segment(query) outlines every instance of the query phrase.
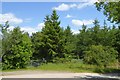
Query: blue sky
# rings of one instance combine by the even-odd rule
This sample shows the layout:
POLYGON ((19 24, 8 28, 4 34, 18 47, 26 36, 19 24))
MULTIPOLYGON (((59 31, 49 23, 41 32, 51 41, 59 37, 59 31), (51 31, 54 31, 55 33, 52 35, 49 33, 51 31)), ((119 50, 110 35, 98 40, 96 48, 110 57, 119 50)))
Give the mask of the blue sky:
MULTIPOLYGON (((59 19, 61 22, 61 27, 67 28, 65 27, 68 25, 70 25, 71 28, 74 33, 78 33, 78 30, 81 29, 81 26, 83 23, 90 27, 94 26, 92 24, 92 23, 94 19, 98 19, 99 20, 101 25, 103 25, 103 21, 107 19, 106 18, 103 14, 102 12, 97 11, 93 3, 94 2, 81 3, 83 2, 3 2, 2 5, 2 14, 0 14, 0 17, 2 17, 2 20, 0 20, 0 23, 2 23, 6 21, 7 20, 9 20, 10 24, 11 24, 10 29, 12 29, 17 26, 20 26, 22 30, 29 32, 31 34, 33 32, 40 31, 44 25, 44 19, 46 15, 50 15, 51 14, 53 9, 55 9, 60 17, 59 19)), ((107 20, 108 25, 112 25, 108 22, 107 20)))

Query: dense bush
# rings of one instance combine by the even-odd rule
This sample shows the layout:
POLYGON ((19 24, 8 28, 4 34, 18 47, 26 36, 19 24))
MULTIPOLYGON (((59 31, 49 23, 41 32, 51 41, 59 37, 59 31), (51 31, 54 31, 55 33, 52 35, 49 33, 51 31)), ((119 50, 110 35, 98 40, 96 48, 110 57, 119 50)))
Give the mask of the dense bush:
POLYGON ((100 66, 104 66, 105 67, 111 63, 112 62, 116 61, 117 56, 117 52, 118 51, 114 50, 115 49, 107 46, 98 45, 96 46, 97 45, 92 45, 92 47, 91 45, 87 51, 84 51, 85 55, 84 56, 84 62, 90 64, 94 64, 100 66))
POLYGON ((23 33, 21 30, 20 32, 20 28, 16 27, 18 28, 14 28, 14 29, 11 33, 10 37, 9 38, 9 46, 8 44, 9 48, 5 50, 7 51, 3 54, 2 59, 3 65, 3 69, 16 69, 25 68, 28 63, 30 62, 30 58, 32 55, 31 46, 31 44, 32 46, 31 41, 28 35, 29 34, 23 33))

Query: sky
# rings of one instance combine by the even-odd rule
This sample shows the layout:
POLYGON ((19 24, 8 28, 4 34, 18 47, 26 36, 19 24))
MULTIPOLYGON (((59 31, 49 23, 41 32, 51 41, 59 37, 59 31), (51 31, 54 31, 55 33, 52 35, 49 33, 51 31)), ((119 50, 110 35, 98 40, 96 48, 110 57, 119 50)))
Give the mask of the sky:
MULTIPOLYGON (((95 8, 94 1, 96 0, 90 0, 87 2, 2 2, 2 12, 0 14, 0 24, 2 24, 6 22, 7 21, 9 21, 10 25, 9 29, 11 30, 15 27, 19 26, 20 28, 26 32, 29 32, 30 36, 33 32, 34 33, 38 31, 42 31, 41 30, 44 26, 44 19, 46 15, 51 15, 53 10, 56 10, 58 15, 59 15, 59 19, 61 22, 60 26, 64 28, 65 28, 69 25, 70 26, 73 33, 79 33, 79 31, 82 27, 83 23, 89 27, 91 27, 93 26, 93 22, 96 18, 97 19, 100 21, 100 25, 103 25, 104 20, 108 20, 107 19, 103 13, 104 12, 101 12, 97 11, 96 6, 95 8)), ((106 24, 111 25, 109 21, 106 22, 108 23, 106 24)))

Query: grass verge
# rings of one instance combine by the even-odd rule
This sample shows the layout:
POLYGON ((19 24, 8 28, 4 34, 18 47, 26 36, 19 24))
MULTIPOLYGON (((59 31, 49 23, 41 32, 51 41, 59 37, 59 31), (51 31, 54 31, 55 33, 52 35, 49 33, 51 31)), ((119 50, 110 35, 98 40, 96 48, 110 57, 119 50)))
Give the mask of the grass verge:
POLYGON ((112 67, 114 66, 107 68, 102 68, 95 65, 92 65, 84 64, 81 62, 70 62, 66 63, 51 63, 43 64, 37 67, 30 66, 24 69, 18 69, 8 70, 4 70, 4 72, 12 71, 27 70, 35 70, 50 71, 56 71, 71 72, 79 72, 82 73, 80 72, 94 73, 105 73, 116 72, 120 72, 120 68, 119 70, 116 66, 112 67))

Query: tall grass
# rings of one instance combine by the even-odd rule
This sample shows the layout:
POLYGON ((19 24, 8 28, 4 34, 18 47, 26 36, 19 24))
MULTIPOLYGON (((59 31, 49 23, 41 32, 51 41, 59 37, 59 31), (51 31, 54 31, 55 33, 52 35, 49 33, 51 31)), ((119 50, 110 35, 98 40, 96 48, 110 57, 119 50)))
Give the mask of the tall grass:
MULTIPOLYGON (((120 71, 120 69, 117 68, 117 67, 113 65, 112 67, 106 68, 99 67, 95 65, 84 64, 82 61, 76 60, 72 60, 71 62, 59 63, 53 63, 41 64, 40 66, 36 67, 30 66, 24 69, 18 69, 21 70, 38 70, 51 71, 55 71, 70 72, 91 72, 89 73, 94 72, 101 73, 112 72, 116 72, 120 71)), ((6 70, 9 71, 17 71, 15 70, 6 70)))
POLYGON ((76 72, 92 72, 95 70, 93 69, 97 67, 93 65, 88 65, 81 63, 74 63, 70 62, 68 63, 51 63, 45 64, 39 67, 39 69, 44 70, 50 70, 54 71, 52 70, 57 71, 63 71, 76 72))

